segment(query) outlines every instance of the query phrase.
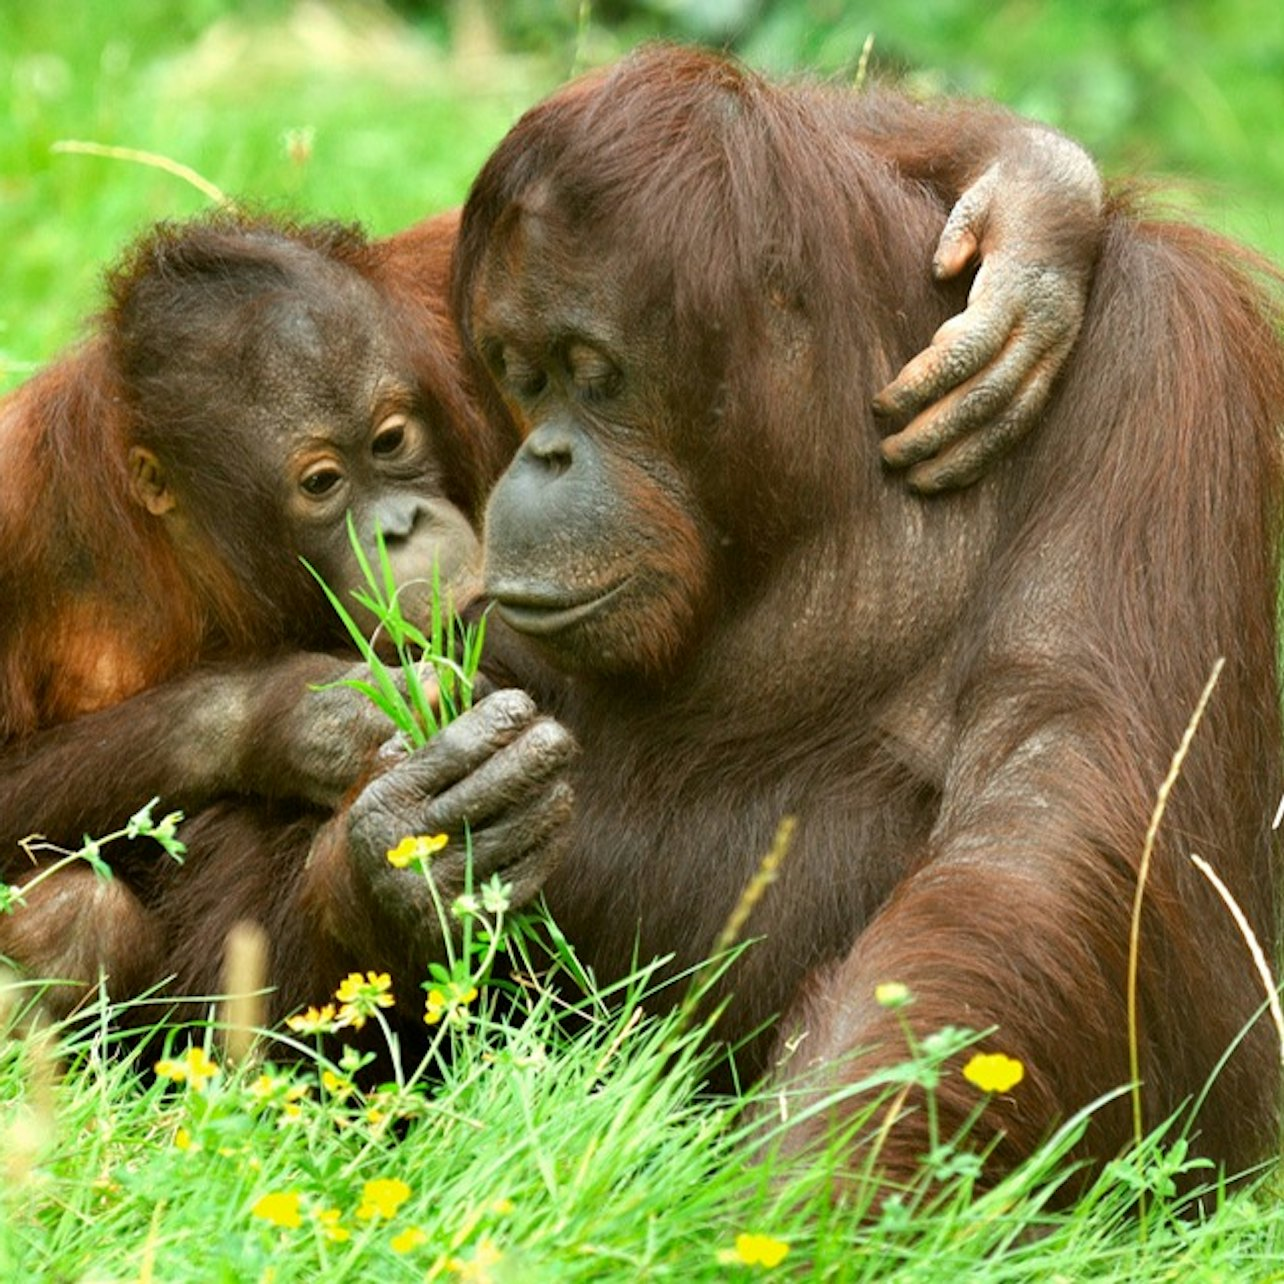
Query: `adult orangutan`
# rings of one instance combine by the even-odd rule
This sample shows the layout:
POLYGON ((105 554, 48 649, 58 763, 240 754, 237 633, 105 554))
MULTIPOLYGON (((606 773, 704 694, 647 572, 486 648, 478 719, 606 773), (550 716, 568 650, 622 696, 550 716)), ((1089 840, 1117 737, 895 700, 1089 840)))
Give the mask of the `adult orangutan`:
MULTIPOLYGON (((309 684, 342 673, 344 662, 296 648, 330 642, 335 621, 296 562, 302 551, 340 585, 350 580, 340 514, 350 505, 362 526, 411 527, 410 562, 429 563, 440 537, 444 562, 468 571, 469 519, 518 440, 498 401, 485 421, 478 389, 461 367, 446 310, 445 275, 457 219, 448 214, 371 245, 351 231, 223 217, 149 235, 114 274, 113 301, 90 341, 0 405, 0 443, 11 479, 0 500, 1 587, 12 608, 1 629, 0 837, 8 881, 31 872, 16 843, 34 830, 63 845, 115 825, 152 795, 192 812, 224 794, 233 799, 184 829, 194 855, 174 888, 149 851, 128 856, 114 884, 77 869, 42 884, 19 914, 0 924, 0 947, 35 973, 89 982, 105 967, 119 996, 175 969, 204 993, 216 985, 222 926, 243 913, 273 921, 280 1005, 333 983, 336 951, 413 942, 418 965, 430 938, 384 930, 413 921, 421 906, 405 890, 361 913, 339 912, 329 894, 290 881, 304 866, 263 859, 266 851, 305 849, 329 807, 366 772, 386 725, 344 692, 309 693, 309 684), (166 927, 144 906, 161 898, 181 928, 166 927)), ((1096 244, 1100 193, 1095 171, 1080 149, 1042 129, 998 114, 941 148, 929 115, 907 109, 880 122, 886 154, 946 202, 963 193, 937 247, 937 273, 954 277, 981 251, 985 265, 972 283, 969 306, 882 396, 884 413, 921 414, 892 441, 913 485, 926 490, 965 483, 1030 425, 1077 329, 1096 244)), ((505 748, 480 799, 475 779, 465 799, 476 841, 489 814, 528 835, 529 859, 506 874, 533 891, 552 859, 538 838, 564 814, 566 741, 508 698, 434 747, 430 779, 412 762, 401 770, 411 795, 505 748), (527 760, 547 758, 543 785, 527 760)), ((482 866, 512 861, 513 842, 496 832, 473 853, 482 866)), ((441 881, 463 871, 458 844, 434 863, 441 881)), ((460 816, 437 809, 440 826, 460 830, 460 816)))
MULTIPOLYGON (((1038 432, 969 490, 923 503, 883 469, 871 398, 953 310, 953 296, 916 273, 946 219, 940 198, 890 163, 885 139, 904 106, 881 95, 777 88, 726 59, 692 51, 651 48, 558 94, 521 118, 478 176, 463 214, 453 289, 468 353, 490 373, 524 439, 487 505, 485 585, 501 619, 570 678, 559 716, 581 744, 568 853, 544 888, 555 919, 602 983, 655 956, 677 973, 705 959, 784 815, 798 818, 787 860, 744 930, 757 940, 723 978, 720 1026, 745 1080, 775 1070, 783 1085, 821 1093, 906 1057, 901 1017, 875 1002, 879 982, 904 983, 916 1034, 962 1023, 1025 1066, 1022 1083, 986 1106, 973 1136, 994 1173, 1027 1154, 1055 1123, 1130 1080, 1125 999, 1130 913, 1155 794, 1217 658, 1226 664, 1158 830, 1140 939, 1140 1077, 1148 1128, 1206 1094, 1194 1125, 1196 1150, 1237 1171, 1274 1149, 1278 1066, 1257 980, 1236 926, 1186 855, 1196 850, 1220 872, 1262 940, 1274 927, 1271 817, 1280 775, 1275 612, 1284 359, 1269 305, 1232 248, 1197 230, 1110 210, 1084 328, 1038 432)), ((907 1179, 929 1147, 927 1111, 910 1107, 891 1120, 877 1162, 890 1181, 907 1179)), ((953 1066, 936 1094, 940 1136, 953 1136, 982 1096, 953 1066)), ((1128 1108, 1118 1102, 1097 1112, 1081 1153, 1101 1160, 1129 1140, 1128 1108)), ((959 105, 935 118, 937 150, 989 119, 959 105)), ((802 1115, 789 1144, 806 1149, 851 1107, 802 1115)), ((349 838, 360 850, 371 826, 354 808, 349 838)))

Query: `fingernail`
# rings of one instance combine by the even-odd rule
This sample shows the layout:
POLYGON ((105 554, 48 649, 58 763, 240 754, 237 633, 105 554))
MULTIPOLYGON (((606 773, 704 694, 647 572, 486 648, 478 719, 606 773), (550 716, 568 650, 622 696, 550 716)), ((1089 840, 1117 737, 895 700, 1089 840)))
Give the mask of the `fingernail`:
POLYGON ((899 442, 897 438, 888 438, 881 443, 880 450, 883 460, 890 467, 899 467, 903 466, 904 461, 901 455, 899 442))
POLYGON ((877 414, 885 416, 898 415, 904 411, 905 407, 903 403, 904 392, 897 384, 893 383, 879 391, 873 399, 872 404, 874 410, 877 414))

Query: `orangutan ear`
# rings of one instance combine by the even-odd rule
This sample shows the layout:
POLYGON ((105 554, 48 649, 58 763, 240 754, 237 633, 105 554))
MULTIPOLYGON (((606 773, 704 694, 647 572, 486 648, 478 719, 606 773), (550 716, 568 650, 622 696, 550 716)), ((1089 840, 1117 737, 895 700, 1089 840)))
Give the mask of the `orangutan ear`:
POLYGON ((132 447, 129 453, 129 464, 132 491, 138 502, 154 515, 162 515, 170 511, 176 506, 177 500, 166 482, 164 470, 157 456, 150 450, 140 447, 132 447))

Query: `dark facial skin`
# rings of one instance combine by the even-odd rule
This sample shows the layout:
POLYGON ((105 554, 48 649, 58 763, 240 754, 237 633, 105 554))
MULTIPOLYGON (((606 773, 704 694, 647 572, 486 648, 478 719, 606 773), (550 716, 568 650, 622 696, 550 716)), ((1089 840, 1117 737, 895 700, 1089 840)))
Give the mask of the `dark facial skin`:
POLYGON ((487 592, 502 619, 529 640, 551 661, 567 671, 637 672, 664 677, 693 642, 712 605, 715 528, 689 483, 690 470, 682 467, 665 408, 639 372, 662 368, 662 338, 628 315, 613 272, 552 280, 538 268, 541 244, 554 225, 534 217, 515 230, 512 253, 493 257, 474 306, 478 347, 526 439, 491 496, 487 511, 487 592), (512 286, 514 258, 529 263, 520 295, 512 286))

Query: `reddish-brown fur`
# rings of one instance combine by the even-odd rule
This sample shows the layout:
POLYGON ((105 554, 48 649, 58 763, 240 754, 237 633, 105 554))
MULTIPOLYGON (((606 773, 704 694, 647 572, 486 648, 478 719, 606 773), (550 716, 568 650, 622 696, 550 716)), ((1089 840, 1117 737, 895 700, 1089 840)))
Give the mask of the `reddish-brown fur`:
MULTIPOLYGON (((528 113, 482 171, 464 214, 456 290, 466 332, 498 375, 520 357, 526 379, 505 389, 527 431, 569 423, 592 438, 608 479, 564 564, 549 552, 534 569, 501 562, 521 593, 580 600, 618 554, 616 529, 637 548, 666 547, 650 494, 619 488, 623 458, 642 480, 676 475, 708 544, 687 568, 688 601, 604 610, 581 646, 548 639, 544 648, 575 675, 563 717, 583 745, 572 851, 546 891, 555 916, 601 981, 620 975, 636 951, 689 968, 706 955, 784 814, 799 816, 792 851, 746 929, 760 940, 730 972, 722 1031, 738 1040, 780 1014, 781 1045, 755 1040, 737 1054, 742 1076, 774 1072, 800 1092, 825 1091, 906 1056, 899 1018, 874 1002, 877 983, 904 982, 916 997, 907 1017, 920 1037, 948 1023, 970 1026, 1027 1067, 1023 1083, 985 1106, 975 1144, 997 1136, 996 1168, 1024 1156, 1057 1122, 1129 1080, 1124 972, 1138 863, 1156 792, 1217 656, 1227 664, 1167 809, 1148 884, 1140 950, 1141 1078, 1148 1129, 1207 1093, 1193 1125, 1197 1150, 1236 1171, 1265 1157, 1275 1141, 1278 1062, 1247 950, 1225 909, 1186 858, 1193 849, 1218 868, 1264 942, 1275 932, 1271 816, 1281 775, 1275 620, 1284 362, 1271 308, 1238 250, 1201 231, 1111 210, 1084 333, 1035 439, 969 493, 923 506, 881 471, 870 395, 940 322, 950 303, 913 275, 945 216, 938 200, 882 163, 878 143, 892 100, 773 88, 733 65, 692 53, 652 50, 528 113), (575 297, 576 342, 601 343, 621 373, 620 403, 561 401, 556 364, 541 384, 528 368, 561 351, 558 324, 532 301, 575 297), (592 524, 605 504, 615 531, 592 524)), ((921 1107, 896 1119, 878 1157, 889 1179, 908 1179, 929 1144, 921 1107)), ((941 1134, 950 1137, 981 1099, 952 1064, 937 1095, 941 1134)), ((1098 1111, 1079 1153, 1102 1160, 1130 1137, 1126 1104, 1098 1111)), ((924 152, 942 151, 979 119, 960 107, 939 115, 924 152)), ((487 519, 517 529, 512 487, 500 480, 487 519)), ((822 1112, 795 1127, 789 1147, 818 1145, 832 1117, 822 1112)), ((568 443, 551 471, 565 490, 579 463, 568 443)))

